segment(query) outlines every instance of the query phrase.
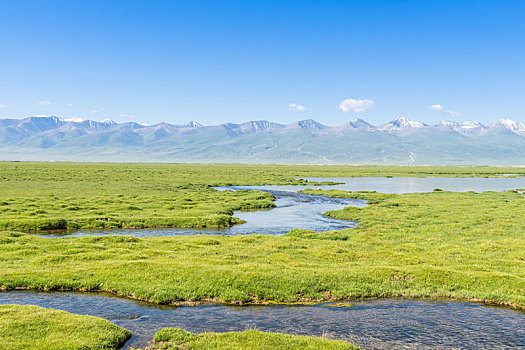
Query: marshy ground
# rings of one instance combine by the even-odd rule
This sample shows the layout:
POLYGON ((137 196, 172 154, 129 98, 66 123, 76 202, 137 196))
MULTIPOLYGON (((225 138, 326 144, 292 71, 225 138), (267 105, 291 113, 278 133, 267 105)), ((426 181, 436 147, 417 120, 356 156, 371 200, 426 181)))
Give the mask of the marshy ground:
POLYGON ((458 167, 373 167, 105 164, 33 163, 0 163, 0 226, 5 229, 0 234, 0 285, 3 289, 22 289, 103 291, 157 303, 182 304, 215 301, 231 303, 302 303, 373 297, 424 297, 474 300, 525 308, 525 194, 518 192, 459 193, 442 191, 396 195, 374 193, 312 190, 307 193, 364 199, 371 205, 363 208, 348 208, 327 213, 334 218, 357 221, 361 227, 336 231, 319 232, 295 229, 285 236, 254 235, 244 236, 193 236, 137 238, 129 236, 42 238, 28 232, 57 223, 70 228, 112 225, 127 227, 177 226, 194 227, 236 224, 232 211, 273 206, 273 196, 262 192, 242 191, 222 193, 208 187, 232 185, 305 184, 301 177, 372 176, 483 176, 496 177, 506 173, 525 173, 524 168, 458 167))

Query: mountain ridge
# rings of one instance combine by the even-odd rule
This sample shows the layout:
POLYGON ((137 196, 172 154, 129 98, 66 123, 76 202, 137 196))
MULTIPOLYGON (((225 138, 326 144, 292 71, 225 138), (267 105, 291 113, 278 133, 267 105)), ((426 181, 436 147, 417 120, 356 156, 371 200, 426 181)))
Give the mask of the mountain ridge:
POLYGON ((379 164, 484 164, 525 165, 525 124, 505 118, 486 125, 475 121, 442 121, 436 124, 429 124, 400 117, 388 123, 376 126, 357 118, 337 126, 326 126, 312 119, 301 120, 290 124, 283 124, 262 120, 214 125, 203 125, 193 121, 183 124, 172 124, 163 122, 151 125, 133 122, 118 123, 108 119, 101 121, 78 118, 65 119, 54 116, 38 116, 19 119, 0 119, 0 160, 52 160, 135 161, 217 162, 265 163, 319 163, 338 164, 342 163, 379 164))

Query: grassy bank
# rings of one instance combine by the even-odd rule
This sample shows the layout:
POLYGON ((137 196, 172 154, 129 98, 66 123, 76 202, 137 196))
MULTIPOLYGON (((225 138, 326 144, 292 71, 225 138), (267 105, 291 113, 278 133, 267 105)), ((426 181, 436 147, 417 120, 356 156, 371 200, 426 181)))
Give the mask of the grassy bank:
POLYGON ((243 221, 232 216, 234 210, 245 210, 274 207, 273 196, 267 193, 251 191, 219 191, 208 188, 198 188, 191 190, 183 189, 157 194, 125 194, 121 193, 112 195, 94 194, 59 195, 51 192, 46 196, 27 193, 23 196, 16 195, 0 197, 0 229, 13 229, 29 231, 36 230, 94 228, 130 228, 163 227, 212 228, 229 227, 243 221))
POLYGON ((160 331, 155 335, 153 345, 148 350, 164 349, 168 350, 175 349, 222 349, 257 350, 274 349, 297 350, 307 349, 312 350, 357 350, 359 348, 346 342, 317 337, 299 336, 295 336, 276 333, 267 333, 253 330, 241 332, 215 333, 207 333, 195 334, 176 328, 168 328, 160 331))
POLYGON ((421 194, 385 195, 360 193, 361 198, 369 198, 376 203, 364 208, 352 208, 328 213, 332 216, 359 221, 361 228, 321 233, 296 230, 283 237, 261 235, 228 237, 217 236, 162 237, 140 238, 116 236, 49 239, 13 232, 0 233, 0 286, 7 289, 26 288, 106 291, 160 303, 178 303, 207 300, 239 303, 258 302, 300 302, 383 296, 433 297, 480 300, 525 308, 525 224, 523 220, 524 194, 508 192, 465 193, 433 192, 421 194))
POLYGON ((84 350, 95 349, 118 349, 132 335, 127 331, 107 321, 96 317, 71 314, 66 312, 43 308, 35 306, 5 305, 0 305, 0 348, 5 350, 26 349, 42 350, 61 349, 80 349, 84 350))
POLYGON ((220 192, 209 188, 210 186, 229 185, 301 184, 306 181, 296 179, 312 176, 460 176, 468 177, 475 176, 492 177, 507 173, 525 175, 525 168, 476 167, 320 166, 227 165, 175 164, 124 164, 32 163, 0 162, 0 229, 32 230, 93 228, 187 227, 191 228, 212 227, 228 227, 239 222, 233 215, 233 210, 265 208, 273 206, 272 196, 263 193, 249 192, 220 192))

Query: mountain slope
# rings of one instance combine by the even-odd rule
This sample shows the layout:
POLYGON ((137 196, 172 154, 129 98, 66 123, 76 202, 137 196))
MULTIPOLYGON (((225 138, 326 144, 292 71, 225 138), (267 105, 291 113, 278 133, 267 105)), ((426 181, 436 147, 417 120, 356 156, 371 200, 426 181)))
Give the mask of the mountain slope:
POLYGON ((474 121, 458 122, 444 121, 434 126, 401 117, 381 126, 374 126, 361 119, 356 119, 339 126, 327 126, 310 119, 286 125, 263 120, 237 124, 229 123, 220 125, 206 126, 194 122, 178 125, 163 123, 152 125, 133 123, 116 123, 110 120, 100 122, 89 120, 67 120, 51 116, 20 119, 0 119, 0 160, 49 160, 199 162, 288 163, 306 163, 333 164, 342 163, 375 164, 482 164, 525 165, 525 124, 506 119, 487 125, 474 121))

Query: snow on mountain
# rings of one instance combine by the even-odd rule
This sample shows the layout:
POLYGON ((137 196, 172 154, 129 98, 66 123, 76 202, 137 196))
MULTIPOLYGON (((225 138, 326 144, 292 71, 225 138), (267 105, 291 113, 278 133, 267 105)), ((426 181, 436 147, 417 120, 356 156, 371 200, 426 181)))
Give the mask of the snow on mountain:
POLYGON ((113 160, 137 160, 140 155, 148 154, 146 161, 153 159, 161 161, 224 161, 285 163, 326 161, 327 157, 337 163, 376 163, 453 164, 525 164, 525 124, 505 118, 486 126, 476 121, 445 121, 431 125, 401 117, 381 126, 374 126, 361 119, 355 119, 338 126, 326 126, 311 119, 304 120, 286 125, 263 120, 207 126, 194 122, 178 125, 159 123, 153 125, 141 124, 133 122, 117 123, 111 120, 97 121, 72 118, 62 119, 55 116, 38 116, 21 119, 0 119, 0 158, 16 159, 17 154, 26 154, 29 159, 41 160, 54 158, 77 160, 70 155, 84 154, 94 160, 101 160, 117 148, 122 156, 113 160))
POLYGON ((190 122, 184 124, 183 127, 194 128, 199 128, 204 127, 199 123, 194 121, 190 121, 190 122))
POLYGON ((386 124, 377 127, 378 130, 390 132, 394 132, 401 131, 408 132, 428 126, 422 122, 409 120, 408 118, 402 116, 386 124))
POLYGON ((507 118, 503 118, 498 121, 489 125, 489 127, 499 127, 497 126, 503 127, 517 134, 524 135, 525 135, 525 124, 523 123, 514 121, 507 118))
POLYGON ((444 120, 437 125, 447 127, 463 135, 468 136, 479 135, 483 133, 486 129, 484 125, 476 121, 466 121, 456 122, 444 120))
POLYGON ((281 125, 265 120, 261 120, 259 121, 252 121, 240 124, 239 128, 242 133, 254 133, 258 132, 273 131, 281 125))
MULTIPOLYGON (((467 136, 474 136, 481 135, 498 128, 507 130, 520 135, 525 135, 525 123, 515 121, 505 118, 486 126, 477 121, 454 121, 444 120, 434 125, 429 125, 419 121, 414 121, 404 117, 400 117, 390 122, 376 127, 362 119, 351 120, 339 126, 326 126, 312 119, 303 120, 287 125, 271 122, 267 120, 251 121, 240 124, 227 123, 215 126, 225 128, 237 134, 252 133, 272 131, 286 132, 293 129, 304 129, 313 134, 322 134, 339 133, 345 130, 356 129, 365 131, 386 132, 396 134, 404 134, 416 132, 422 129, 434 127, 446 128, 467 136)), ((9 128, 25 133, 35 133, 40 131, 57 129, 67 124, 72 123, 85 129, 97 130, 102 129, 106 130, 116 128, 120 130, 133 130, 141 128, 145 131, 153 129, 157 130, 161 129, 171 134, 177 134, 189 129, 196 131, 200 129, 209 129, 211 126, 204 126, 194 121, 179 125, 170 124, 164 122, 152 125, 144 123, 117 123, 110 119, 105 119, 100 122, 78 117, 66 118, 62 119, 55 116, 38 116, 21 119, 0 119, 0 128, 9 128)))

